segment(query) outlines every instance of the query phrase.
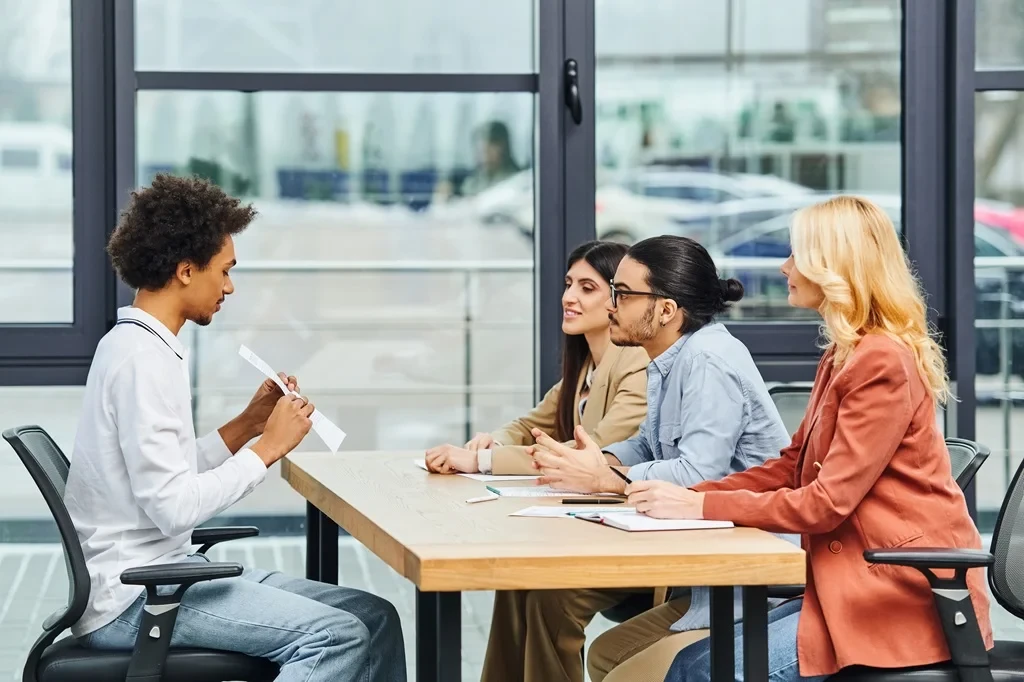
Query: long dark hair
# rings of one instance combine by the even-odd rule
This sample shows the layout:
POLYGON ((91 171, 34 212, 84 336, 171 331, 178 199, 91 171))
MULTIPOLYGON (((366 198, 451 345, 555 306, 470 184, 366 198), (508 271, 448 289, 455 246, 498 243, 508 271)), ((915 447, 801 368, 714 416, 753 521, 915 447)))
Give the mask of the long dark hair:
POLYGON ((735 279, 720 279, 714 261, 703 246, 691 238, 664 235, 646 239, 631 246, 627 255, 648 269, 648 281, 651 291, 674 300, 685 316, 680 331, 685 334, 694 332, 714 320, 715 316, 727 310, 730 302, 739 301, 745 292, 742 283, 735 279))
MULTIPOLYGON (((564 442, 573 439, 574 426, 575 392, 578 380, 590 353, 589 346, 584 335, 575 335, 563 334, 562 382, 557 406, 555 436, 559 441, 564 442)), ((603 283, 607 284, 612 280, 620 262, 627 252, 627 247, 619 243, 604 241, 589 241, 575 248, 567 259, 566 272, 581 259, 586 261, 600 276, 603 283)))

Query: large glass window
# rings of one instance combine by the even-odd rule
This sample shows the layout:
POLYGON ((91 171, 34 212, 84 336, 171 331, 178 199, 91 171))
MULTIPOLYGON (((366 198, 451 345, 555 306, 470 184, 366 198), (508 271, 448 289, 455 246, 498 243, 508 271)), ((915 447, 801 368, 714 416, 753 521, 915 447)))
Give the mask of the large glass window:
POLYGON ((242 2, 210 2, 206 0, 136 0, 136 68, 145 71, 271 71, 440 73, 461 72, 484 73, 528 73, 534 71, 534 0, 446 0, 440 3, 416 0, 378 0, 372 3, 355 0, 246 0, 242 2))
POLYGON ((1019 132, 1024 92, 980 92, 976 97, 976 206, 975 313, 977 355, 976 380, 976 429, 980 439, 994 451, 987 464, 978 471, 976 489, 980 526, 990 532, 1012 474, 1024 456, 1024 431, 1020 428, 1024 416, 1019 399, 1024 387, 1024 208, 1024 139, 1019 132), (983 248, 978 238, 983 238, 990 243, 983 248))
POLYGON ((73 246, 72 219, 70 1, 4 0, 0 4, 0 136, 0 256, 0 323, 69 323, 74 321, 72 264, 73 246))
POLYGON ((1018 0, 976 0, 976 63, 979 68, 1011 68, 1024 66, 1024 43, 1020 40, 1024 32, 1024 5, 1018 0))
MULTIPOLYGON (((237 289, 213 324, 202 329, 188 324, 180 336, 191 348, 197 432, 214 430, 242 408, 261 378, 236 354, 243 343, 273 366, 295 374, 318 408, 348 433, 345 450, 418 449, 445 442, 462 443, 475 431, 492 430, 533 405, 533 240, 522 225, 533 221, 534 98, 532 94, 243 93, 142 91, 138 96, 137 139, 139 184, 147 184, 156 172, 197 173, 254 203, 260 217, 235 241, 239 262, 233 277, 237 289)), ((253 514, 302 513, 302 501, 273 475, 233 511, 253 514)), ((302 448, 324 448, 312 434, 302 448)))
POLYGON ((632 0, 596 0, 596 146, 597 168, 596 224, 599 237, 631 242, 665 233, 695 237, 711 251, 724 275, 740 278, 747 294, 731 313, 736 320, 792 320, 806 315, 787 306, 787 288, 777 268, 789 254, 787 217, 795 209, 834 193, 855 192, 872 196, 898 218, 901 188, 900 89, 901 3, 897 0, 854 0, 843 2, 816 0, 725 0, 711 4, 695 0, 643 4, 642 12, 632 0))

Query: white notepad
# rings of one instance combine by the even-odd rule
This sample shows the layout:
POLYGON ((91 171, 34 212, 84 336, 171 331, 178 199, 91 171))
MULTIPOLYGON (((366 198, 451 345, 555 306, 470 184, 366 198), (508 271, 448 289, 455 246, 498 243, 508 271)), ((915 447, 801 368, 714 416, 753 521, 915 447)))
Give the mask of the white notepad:
POLYGON ((631 532, 689 530, 732 528, 734 524, 728 521, 696 520, 666 519, 658 519, 634 512, 628 513, 601 512, 599 513, 591 513, 577 514, 575 518, 598 523, 631 532))

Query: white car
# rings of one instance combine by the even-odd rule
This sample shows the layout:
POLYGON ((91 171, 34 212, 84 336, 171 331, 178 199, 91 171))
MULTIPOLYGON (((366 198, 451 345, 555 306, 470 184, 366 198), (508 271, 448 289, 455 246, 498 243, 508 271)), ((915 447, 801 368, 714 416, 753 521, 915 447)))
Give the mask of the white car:
MULTIPOLYGON (((696 170, 649 167, 616 176, 599 170, 595 204, 596 231, 598 238, 631 243, 653 236, 680 233, 679 224, 705 217, 719 205, 734 201, 771 197, 801 197, 813 194, 813 190, 775 177, 749 174, 729 174, 696 170)), ((463 202, 481 223, 509 223, 532 237, 535 220, 533 192, 534 180, 533 170, 526 170, 463 202)))

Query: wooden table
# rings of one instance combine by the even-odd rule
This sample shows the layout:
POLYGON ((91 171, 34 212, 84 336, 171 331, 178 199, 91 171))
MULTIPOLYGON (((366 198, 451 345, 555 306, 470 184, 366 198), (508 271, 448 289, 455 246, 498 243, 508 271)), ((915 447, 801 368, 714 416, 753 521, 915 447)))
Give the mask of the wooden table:
MULTIPOLYGON (((561 504, 557 498, 508 498, 468 505, 465 500, 485 494, 484 483, 462 477, 431 475, 413 465, 423 452, 356 452, 339 454, 295 453, 282 460, 282 477, 307 500, 307 577, 334 583, 338 577, 337 528, 341 527, 417 587, 417 676, 419 680, 459 680, 461 672, 461 591, 480 590, 712 586, 711 633, 713 679, 733 679, 733 586, 744 586, 744 659, 746 680, 767 680, 767 586, 803 583, 805 576, 804 551, 766 532, 745 528, 673 532, 631 533, 572 519, 509 517, 510 513, 534 504, 561 504)), ((503 482, 496 485, 533 485, 503 482)))

